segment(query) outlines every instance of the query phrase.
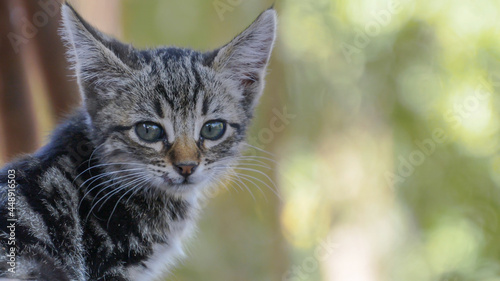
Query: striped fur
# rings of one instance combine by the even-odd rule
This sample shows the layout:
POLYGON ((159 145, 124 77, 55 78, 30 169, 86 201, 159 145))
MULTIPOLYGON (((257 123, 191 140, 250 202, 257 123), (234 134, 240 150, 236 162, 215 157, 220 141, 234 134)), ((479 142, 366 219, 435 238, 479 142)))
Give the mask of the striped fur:
POLYGON ((27 155, 5 166, 0 172, 0 277, 41 280, 155 280, 168 271, 182 255, 182 242, 193 230, 203 189, 218 181, 236 160, 244 144, 245 133, 264 85, 264 76, 275 38, 276 14, 272 9, 266 11, 246 30, 222 48, 206 53, 185 49, 164 47, 150 50, 138 50, 101 33, 84 21, 68 4, 62 7, 63 19, 62 35, 68 46, 70 59, 73 63, 83 99, 82 107, 71 117, 53 132, 50 142, 33 155, 27 155), (16 186, 14 190, 16 202, 15 243, 16 262, 15 274, 9 271, 9 206, 9 174, 14 170, 16 186), (134 129, 135 124, 146 121, 158 124, 165 130, 165 138, 158 142, 148 143, 139 138, 134 129), (222 138, 214 141, 204 139, 199 135, 203 124, 210 120, 223 120, 228 126, 222 138), (174 164, 188 159, 199 161, 196 170, 187 178, 174 169, 174 164))

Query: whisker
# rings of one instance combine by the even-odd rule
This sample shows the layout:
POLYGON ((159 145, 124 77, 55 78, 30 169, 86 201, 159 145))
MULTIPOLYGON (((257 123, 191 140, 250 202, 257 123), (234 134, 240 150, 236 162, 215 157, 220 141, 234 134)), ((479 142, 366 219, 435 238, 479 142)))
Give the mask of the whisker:
MULTIPOLYGON (((248 179, 245 179, 251 182, 260 192, 264 197, 266 201, 267 203, 268 201, 267 197, 264 191, 254 182, 248 179)), ((237 178, 236 179, 246 187, 246 185, 243 181, 239 176, 242 174, 235 172, 231 175, 237 178)))
POLYGON ((263 149, 249 144, 247 143, 243 143, 243 145, 245 145, 255 149, 262 152, 274 157, 276 156, 274 154, 263 149))
MULTIPOLYGON (((141 189, 135 189, 137 190, 133 192, 129 197, 125 203, 125 205, 128 205, 129 200, 141 189)), ((149 186, 150 188, 151 184, 150 182, 148 186, 149 186)))
POLYGON ((130 165, 147 166, 146 164, 134 163, 104 163, 106 164, 101 164, 95 165, 91 167, 86 169, 76 176, 72 183, 73 185, 76 180, 77 179, 86 172, 92 169, 104 166, 121 165, 130 165))
MULTIPOLYGON (((267 196, 265 194, 261 188, 253 181, 249 178, 245 178, 245 177, 240 178, 240 176, 242 176, 246 174, 237 173, 233 168, 229 168, 230 172, 227 173, 228 176, 233 176, 237 178, 240 183, 242 183, 248 191, 248 189, 247 185, 241 180, 244 179, 250 182, 264 195, 266 202, 268 202, 267 196)), ((264 182, 256 178, 254 179, 256 179, 263 183, 274 193, 279 197, 280 197, 274 190, 273 188, 272 188, 264 182)), ((215 167, 216 169, 214 170, 228 170, 225 168, 219 167, 215 167)), ((247 176, 253 178, 252 176, 246 175, 247 176)))
MULTIPOLYGON (((226 184, 221 180, 228 176, 231 173, 235 171, 231 168, 229 168, 224 170, 222 169, 216 170, 214 171, 219 171, 221 172, 217 172, 217 174, 211 177, 218 181, 219 185, 223 186, 228 192, 229 190, 226 184)), ((238 192, 239 191, 233 188, 233 189, 237 194, 238 192)), ((240 186, 240 190, 242 190, 243 192, 243 190, 240 186)))
POLYGON ((89 183, 89 187, 96 181, 101 178, 107 176, 123 172, 128 172, 132 171, 143 170, 143 168, 135 168, 133 169, 129 169, 117 171, 111 172, 106 172, 92 177, 83 182, 79 187, 79 189, 83 186, 89 181, 93 179, 93 181, 89 183))
MULTIPOLYGON (((123 185, 121 185, 124 181, 125 180, 121 180, 119 185, 118 188, 114 189, 103 195, 103 197, 98 200, 95 204, 99 203, 103 199, 107 198, 101 205, 98 211, 100 211, 105 202, 107 202, 109 198, 117 192, 124 189, 131 185, 135 183, 140 179, 146 175, 140 173, 134 177, 131 178, 129 182, 128 182, 123 185)), ((97 193, 92 202, 93 205, 94 203, 94 202, 97 198, 100 193, 109 188, 110 187, 107 187, 97 193)))
MULTIPOLYGON (((91 166, 92 157, 93 157, 95 152, 106 143, 102 143, 102 144, 96 147, 89 158, 90 159, 86 161, 88 161, 88 168, 92 167, 91 166)), ((91 169, 89 172, 92 177, 91 169)))
POLYGON ((236 162, 244 160, 245 161, 251 161, 259 163, 264 165, 268 165, 269 164, 263 161, 265 160, 278 164, 278 162, 274 159, 265 156, 255 155, 239 155, 241 156, 231 157, 225 157, 218 159, 219 162, 229 160, 229 162, 236 162))
MULTIPOLYGON (((246 180, 252 179, 256 180, 262 183, 266 186, 281 200, 282 200, 281 196, 278 194, 277 190, 278 190, 276 186, 269 176, 268 176, 264 173, 260 171, 252 169, 239 168, 237 169, 246 170, 257 172, 263 174, 267 179, 271 181, 272 185, 276 188, 276 190, 260 179, 256 177, 241 173, 237 173, 238 177, 242 177, 244 179, 248 179, 246 180)), ((220 167, 219 167, 215 167, 215 169, 225 169, 220 167)))
MULTIPOLYGON (((230 181, 236 184, 241 188, 239 189, 242 189, 241 185, 236 181, 235 180, 235 179, 239 181, 241 183, 242 183, 245 188, 251 195, 255 203, 256 201, 256 199, 253 193, 240 179, 236 176, 236 178, 230 177, 230 181)), ((230 176, 229 174, 228 176, 230 176)))
POLYGON ((266 165, 264 165, 253 163, 238 163, 235 165, 226 166, 226 167, 237 168, 240 166, 245 165, 257 167, 261 167, 267 169, 272 169, 272 168, 266 165))
MULTIPOLYGON (((109 182, 116 181, 118 181, 105 188, 104 189, 108 188, 120 183, 129 178, 132 178, 136 176, 141 175, 141 173, 133 173, 135 174, 130 174, 122 176, 116 178, 112 178, 93 187, 90 186, 88 187, 91 187, 90 190, 86 191, 86 192, 80 201, 79 205, 78 206, 78 210, 83 202, 83 201, 87 195, 100 186, 101 186, 109 182)), ((96 195, 96 196, 100 194, 100 192, 96 195)))
MULTIPOLYGON (((119 203, 124 196, 131 191, 137 190, 143 186, 140 184, 146 182, 147 178, 145 175, 144 177, 140 179, 143 181, 137 184, 133 187, 124 193, 117 201, 108 219, 107 223, 107 227, 109 230, 109 224, 114 213, 119 203)), ((101 206, 104 205, 107 200, 103 202, 101 206)))
POLYGON ((136 173, 129 174, 114 178, 111 178, 111 179, 101 183, 94 187, 92 187, 92 190, 109 182, 113 182, 114 183, 105 187, 96 194, 95 196, 97 196, 105 190, 110 187, 120 184, 126 180, 130 179, 134 179, 134 178, 142 175, 144 173, 140 172, 136 172, 136 173))
MULTIPOLYGON (((252 181, 248 179, 246 179, 246 180, 251 182, 259 191, 264 197, 265 201, 268 202, 268 199, 265 193, 260 187, 259 185, 252 181)), ((240 174, 238 174, 234 175, 238 178, 238 180, 244 184, 246 183, 244 183, 242 178, 240 178, 240 174)))
POLYGON ((276 185, 275 185, 273 180, 265 173, 256 169, 242 167, 238 167, 237 169, 242 170, 254 172, 258 173, 262 175, 268 179, 273 185, 276 189, 276 190, 278 189, 276 185))
POLYGON ((105 204, 114 194, 110 195, 112 193, 117 193, 118 190, 122 190, 143 180, 147 179, 147 175, 144 174, 134 179, 131 182, 127 183, 123 186, 121 186, 117 189, 112 191, 104 196, 104 197, 108 197, 105 201, 104 200, 98 210, 99 212, 105 204))
POLYGON ((242 177, 248 179, 246 180, 252 179, 256 180, 262 183, 267 187, 281 200, 282 200, 281 196, 271 187, 266 183, 260 179, 259 178, 244 174, 238 174, 238 176, 242 177))
MULTIPOLYGON (((112 196, 118 192, 126 188, 126 186, 122 186, 112 191, 101 198, 96 202, 92 204, 92 207, 91 207, 85 220, 86 221, 88 221, 88 219, 94 209, 99 203, 100 202, 108 197, 112 196)), ((138 180, 136 179, 135 178, 132 182, 127 184, 128 185, 138 180)), ((104 189, 99 192, 100 194, 104 189)), ((108 187, 104 188, 107 189, 108 187)), ((101 206, 102 208, 102 205, 101 206)))
POLYGON ((261 167, 268 169, 272 169, 272 167, 266 163, 265 162, 253 159, 238 159, 237 164, 254 165, 259 164, 257 165, 261 165, 261 167))
POLYGON ((266 160, 272 162, 276 164, 280 164, 274 159, 269 157, 258 155, 245 155, 238 157, 241 159, 257 159, 266 160))

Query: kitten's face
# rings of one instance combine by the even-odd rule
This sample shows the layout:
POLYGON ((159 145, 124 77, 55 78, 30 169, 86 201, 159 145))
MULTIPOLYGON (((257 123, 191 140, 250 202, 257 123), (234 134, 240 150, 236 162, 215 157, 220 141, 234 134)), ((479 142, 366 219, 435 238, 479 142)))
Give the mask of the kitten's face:
POLYGON ((65 6, 64 16, 65 38, 73 47, 73 57, 90 124, 95 134, 96 153, 102 162, 115 164, 105 166, 107 170, 134 181, 147 182, 149 186, 175 194, 181 195, 192 191, 195 187, 217 179, 234 163, 242 148, 246 129, 263 88, 264 73, 275 37, 275 11, 267 10, 245 31, 224 47, 211 53, 200 53, 189 50, 173 48, 139 51, 101 34, 86 23, 69 7, 65 6))
MULTIPOLYGON (((106 155, 106 162, 115 163, 133 163, 146 164, 144 171, 154 186, 182 191, 190 186, 212 179, 226 167, 232 163, 239 152, 249 118, 250 111, 237 96, 242 96, 238 89, 233 89, 211 68, 203 63, 203 55, 193 52, 168 49, 160 49, 151 53, 153 60, 146 62, 140 72, 135 78, 107 93, 106 102, 87 102, 94 107, 95 112, 92 117, 93 125, 104 138, 99 142, 104 144, 99 150, 101 155, 106 155), (180 58, 170 55, 175 51, 183 54, 180 58)), ((130 168, 132 165, 123 165, 119 168, 130 168)))

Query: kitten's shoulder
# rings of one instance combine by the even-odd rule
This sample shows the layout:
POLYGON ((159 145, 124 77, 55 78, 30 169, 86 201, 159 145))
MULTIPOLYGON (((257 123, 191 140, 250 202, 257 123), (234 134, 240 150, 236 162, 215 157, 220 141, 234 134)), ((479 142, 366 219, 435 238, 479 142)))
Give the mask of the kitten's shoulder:
POLYGON ((71 165, 83 161, 92 149, 89 141, 87 137, 85 122, 85 118, 82 113, 78 112, 69 118, 55 129, 48 143, 33 154, 28 154, 20 156, 0 169, 0 186, 7 185, 9 174, 15 174, 16 183, 24 185, 37 185, 37 181, 45 172, 54 167, 63 167, 70 168, 71 165))

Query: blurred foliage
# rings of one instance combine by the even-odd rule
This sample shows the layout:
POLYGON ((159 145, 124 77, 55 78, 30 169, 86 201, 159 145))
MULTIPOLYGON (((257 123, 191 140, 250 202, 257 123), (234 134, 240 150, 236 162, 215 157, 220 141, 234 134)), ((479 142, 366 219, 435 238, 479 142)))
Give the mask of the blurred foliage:
MULTIPOLYGON (((187 245, 187 257, 167 280, 230 280, 441 281, 500 281, 500 110, 500 2, 496 0, 438 0, 279 0, 274 3, 280 18, 278 41, 273 55, 265 91, 249 136, 249 157, 260 162, 243 164, 241 180, 227 179, 228 188, 221 187, 211 198, 200 219, 198 234, 187 245)), ((170 45, 208 50, 221 46, 246 27, 261 12, 274 4, 272 0, 218 0, 150 1, 123 0, 121 4, 123 39, 139 47, 170 45)))
MULTIPOLYGON (((272 60, 268 82, 251 136, 250 144, 274 153, 276 162, 260 158, 273 165, 273 171, 261 170, 272 177, 282 194, 279 199, 261 182, 253 181, 264 190, 267 202, 252 183, 247 183, 256 196, 256 200, 236 185, 227 192, 224 188, 209 204, 201 220, 200 232, 189 248, 189 256, 181 270, 176 270, 172 280, 398 280, 487 281, 500 280, 499 204, 500 194, 499 118, 500 56, 500 1, 367 0, 281 0, 275 5, 280 17, 278 42, 272 60), (274 128, 270 120, 284 110, 291 116, 284 128, 274 128), (327 255, 320 255, 322 244, 334 243, 327 255)), ((131 0, 124 2, 124 28, 126 37, 143 47, 166 43, 207 50, 223 44, 252 21, 255 16, 270 5, 272 1, 150 1, 146 4, 131 0), (231 8, 220 14, 221 3, 231 8)), ((267 178, 257 173, 253 176, 271 186, 267 178)), ((267 153, 259 152, 260 157, 270 157, 267 153)))

